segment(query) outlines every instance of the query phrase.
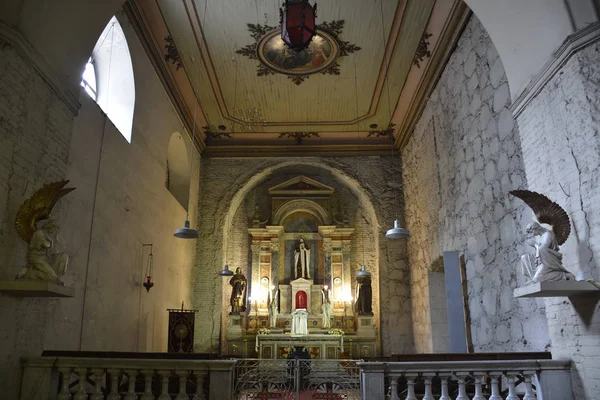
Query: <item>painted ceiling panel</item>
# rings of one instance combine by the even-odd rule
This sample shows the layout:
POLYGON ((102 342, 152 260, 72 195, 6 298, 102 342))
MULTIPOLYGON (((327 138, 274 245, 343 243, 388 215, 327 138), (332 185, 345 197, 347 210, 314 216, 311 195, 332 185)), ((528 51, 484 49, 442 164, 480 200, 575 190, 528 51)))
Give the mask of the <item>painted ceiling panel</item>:
MULTIPOLYGON (((279 0, 150 0, 132 2, 146 15, 162 15, 162 27, 155 17, 148 23, 150 31, 169 31, 183 66, 180 70, 162 61, 168 70, 167 79, 179 78, 171 91, 184 93, 194 90, 198 104, 186 104, 189 113, 201 113, 206 123, 206 134, 218 140, 206 143, 210 147, 229 137, 243 144, 264 143, 286 136, 281 132, 314 133, 305 137, 313 143, 343 143, 372 141, 378 145, 387 142, 381 138, 394 130, 388 130, 401 96, 411 98, 402 89, 406 86, 416 93, 432 56, 431 49, 445 38, 443 27, 458 16, 464 19, 466 6, 457 13, 454 4, 463 4, 458 0, 323 0, 318 2, 317 24, 343 21, 343 25, 334 36, 336 43, 361 47, 337 58, 337 69, 294 79, 281 73, 263 74, 257 72, 265 68, 250 50, 242 55, 239 50, 257 43, 248 24, 279 28, 279 0), (182 73, 187 77, 188 85, 182 85, 182 73), (435 31, 436 35, 423 36, 427 31, 435 31), (421 61, 417 67, 415 60, 419 53, 421 61), (410 75, 411 85, 405 85, 410 75), (375 136, 373 130, 383 131, 375 136)), ((164 46, 155 35, 153 46, 164 46)))

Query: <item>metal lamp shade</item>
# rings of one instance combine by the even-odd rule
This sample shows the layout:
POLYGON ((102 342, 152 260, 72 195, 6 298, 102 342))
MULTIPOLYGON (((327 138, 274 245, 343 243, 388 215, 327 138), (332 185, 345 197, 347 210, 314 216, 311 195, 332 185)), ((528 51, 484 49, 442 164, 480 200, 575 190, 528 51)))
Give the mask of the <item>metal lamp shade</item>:
POLYGON ((198 233, 195 229, 191 229, 189 220, 186 220, 183 228, 178 229, 174 234, 175 237, 183 239, 196 239, 199 237, 198 233))
POLYGON ((394 220, 394 228, 391 229, 386 232, 386 238, 391 239, 401 239, 409 237, 409 233, 406 229, 399 227, 399 223, 398 220, 394 220))
POLYGON ((361 269, 356 273, 356 276, 357 278, 362 277, 371 277, 371 273, 366 270, 366 266, 365 265, 361 265, 361 269))
POLYGON ((218 272, 220 273, 217 273, 221 276, 232 276, 234 275, 233 271, 229 270, 229 266, 227 263, 224 267, 224 269, 218 272))

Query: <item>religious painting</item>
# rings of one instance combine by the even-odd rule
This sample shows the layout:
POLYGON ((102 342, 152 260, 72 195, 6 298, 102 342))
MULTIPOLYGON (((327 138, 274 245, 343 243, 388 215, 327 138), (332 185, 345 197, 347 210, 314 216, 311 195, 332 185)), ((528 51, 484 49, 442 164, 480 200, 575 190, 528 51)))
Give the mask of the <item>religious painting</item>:
POLYGON ((305 75, 320 71, 330 66, 331 63, 335 61, 335 56, 333 42, 324 36, 316 35, 313 39, 308 48, 299 52, 289 49, 285 44, 278 33, 265 40, 261 47, 261 60, 269 67, 283 73, 305 75))

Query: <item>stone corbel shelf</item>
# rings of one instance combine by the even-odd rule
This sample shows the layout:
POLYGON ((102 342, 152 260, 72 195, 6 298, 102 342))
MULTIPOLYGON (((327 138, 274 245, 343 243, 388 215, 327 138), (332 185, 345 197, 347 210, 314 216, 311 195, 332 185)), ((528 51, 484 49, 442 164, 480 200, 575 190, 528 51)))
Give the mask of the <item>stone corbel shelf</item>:
POLYGON ((68 287, 51 282, 45 281, 17 280, 5 280, 0 282, 0 292, 9 294, 13 296, 22 297, 74 297, 75 292, 75 288, 68 287))
POLYGON ((552 282, 543 282, 535 283, 522 287, 514 289, 514 298, 539 297, 566 297, 577 296, 596 293, 596 294, 600 295, 600 288, 589 282, 585 281, 556 281, 552 282))

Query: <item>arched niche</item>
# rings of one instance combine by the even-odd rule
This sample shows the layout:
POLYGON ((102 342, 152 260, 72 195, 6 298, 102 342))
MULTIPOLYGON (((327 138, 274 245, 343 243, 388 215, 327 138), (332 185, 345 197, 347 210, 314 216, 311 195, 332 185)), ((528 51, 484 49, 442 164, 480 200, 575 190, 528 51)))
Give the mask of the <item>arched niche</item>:
POLYGON ((273 217, 273 225, 284 225, 284 222, 293 214, 301 212, 307 213, 315 217, 319 225, 330 225, 330 219, 328 211, 320 205, 313 201, 305 199, 296 199, 287 202, 276 210, 273 217))
POLYGON ((189 200, 191 169, 190 160, 185 142, 180 132, 174 132, 169 141, 167 152, 167 175, 165 185, 181 205, 184 209, 188 210, 189 200))
POLYGON ((132 131, 135 101, 135 87, 133 69, 129 48, 122 27, 114 16, 106 26, 95 46, 88 64, 92 65, 95 73, 96 89, 97 94, 95 100, 118 130, 129 143, 132 139, 132 131))

